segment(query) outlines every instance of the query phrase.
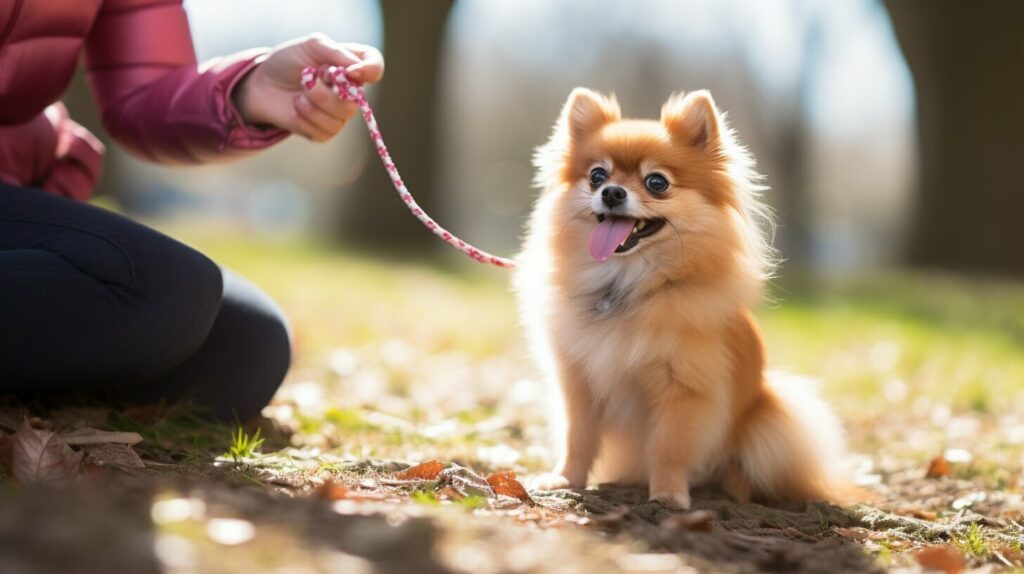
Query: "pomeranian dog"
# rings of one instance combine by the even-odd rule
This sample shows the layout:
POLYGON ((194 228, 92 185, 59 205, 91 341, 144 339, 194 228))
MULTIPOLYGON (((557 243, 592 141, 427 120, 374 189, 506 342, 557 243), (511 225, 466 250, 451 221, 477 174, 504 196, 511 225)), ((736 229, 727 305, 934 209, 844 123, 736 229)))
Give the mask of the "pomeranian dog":
POLYGON ((532 481, 536 488, 584 487, 589 481, 649 485, 650 499, 678 508, 690 507, 690 487, 710 483, 738 501, 828 499, 836 457, 843 451, 843 435, 836 417, 805 380, 766 374, 763 339, 751 313, 774 266, 769 213, 762 201, 751 155, 739 144, 706 90, 671 96, 662 107, 660 121, 623 119, 616 100, 578 87, 566 102, 549 141, 535 152, 536 183, 542 190, 531 216, 516 280, 522 316, 537 358, 561 396, 562 454, 555 470, 532 481))

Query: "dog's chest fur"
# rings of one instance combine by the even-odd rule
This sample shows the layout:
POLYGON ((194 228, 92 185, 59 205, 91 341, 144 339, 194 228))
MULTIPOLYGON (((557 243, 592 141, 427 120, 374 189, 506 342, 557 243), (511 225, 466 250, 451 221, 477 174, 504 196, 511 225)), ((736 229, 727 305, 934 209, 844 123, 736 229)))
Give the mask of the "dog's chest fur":
POLYGON ((686 301, 686 292, 651 280, 650 274, 632 273, 626 264, 613 263, 580 272, 562 300, 555 302, 563 310, 552 314, 556 347, 571 363, 579 366, 595 398, 608 408, 634 410, 642 405, 645 397, 656 396, 669 385, 700 386, 722 382, 727 370, 727 359, 722 348, 700 337, 700 328, 684 315, 687 309, 705 305, 700 294, 692 301, 686 301))

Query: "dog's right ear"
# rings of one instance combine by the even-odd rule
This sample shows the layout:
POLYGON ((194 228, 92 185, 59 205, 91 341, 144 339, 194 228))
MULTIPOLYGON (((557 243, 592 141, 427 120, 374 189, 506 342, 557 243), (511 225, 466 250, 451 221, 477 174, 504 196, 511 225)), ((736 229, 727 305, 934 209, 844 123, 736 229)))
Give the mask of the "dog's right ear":
POLYGON ((672 95, 662 107, 661 120, 663 124, 672 136, 674 140, 683 144, 700 148, 713 147, 719 145, 719 137, 722 130, 720 115, 710 94, 707 90, 699 90, 688 94, 678 93, 672 95))
POLYGON ((557 181, 565 181, 568 177, 568 158, 574 143, 608 123, 621 119, 621 111, 614 97, 607 98, 596 92, 585 88, 577 88, 572 91, 563 107, 549 140, 535 150, 533 161, 536 171, 534 181, 535 187, 545 188, 557 181))
POLYGON ((575 140, 593 132, 603 126, 614 121, 621 119, 621 110, 614 96, 607 97, 587 88, 577 87, 570 94, 563 108, 560 121, 570 138, 575 140))

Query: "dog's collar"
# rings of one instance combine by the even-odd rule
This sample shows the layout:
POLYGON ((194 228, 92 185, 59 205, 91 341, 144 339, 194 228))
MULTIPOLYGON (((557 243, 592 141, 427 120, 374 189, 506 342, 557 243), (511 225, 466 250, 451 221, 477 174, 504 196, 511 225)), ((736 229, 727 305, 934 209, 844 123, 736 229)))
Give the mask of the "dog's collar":
POLYGON ((617 298, 612 290, 608 292, 595 303, 595 309, 598 313, 603 314, 608 312, 612 309, 617 298))

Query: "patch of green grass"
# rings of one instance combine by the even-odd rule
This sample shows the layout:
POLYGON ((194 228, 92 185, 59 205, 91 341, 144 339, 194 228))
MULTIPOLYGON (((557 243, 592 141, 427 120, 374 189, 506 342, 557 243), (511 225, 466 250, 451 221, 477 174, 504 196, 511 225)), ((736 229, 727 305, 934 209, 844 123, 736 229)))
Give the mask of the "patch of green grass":
POLYGON ((232 440, 227 456, 230 456, 236 463, 244 460, 253 458, 258 455, 264 440, 261 436, 261 429, 257 429, 253 435, 249 435, 241 426, 232 432, 232 440))
POLYGON ((832 297, 796 299, 782 302, 778 307, 760 312, 769 351, 769 361, 772 366, 822 379, 827 397, 844 399, 837 402, 844 414, 885 411, 908 403, 917 397, 924 397, 962 409, 999 413, 1024 406, 1019 388, 1024 376, 1024 355, 1017 335, 990 322, 951 324, 910 312, 902 312, 882 296, 877 301, 845 295, 840 291, 832 297))
MULTIPOLYGON (((775 288, 775 302, 758 311, 769 349, 769 366, 820 378, 826 397, 848 417, 906 408, 920 396, 958 408, 995 413, 1024 409, 1024 393, 1019 392, 1024 370, 1024 284, 963 279, 949 276, 891 273, 832 282, 805 282, 812 287, 775 288)), ((434 354, 456 351, 483 359, 523 346, 508 275, 501 271, 472 266, 443 268, 369 258, 306 240, 273 241, 203 226, 172 226, 166 231, 187 241, 268 291, 288 312, 300 342, 297 366, 324 368, 323 354, 336 348, 378 344, 391 339, 414 341, 423 353, 434 354)), ((340 414, 341 426, 362 424, 349 413, 340 414)))
POLYGON ((113 430, 139 433, 144 439, 135 448, 155 460, 172 460, 179 463, 206 464, 222 452, 223 446, 223 438, 229 431, 228 425, 204 417, 201 412, 186 404, 178 404, 167 407, 161 407, 153 414, 140 418, 132 415, 130 411, 112 410, 106 426, 113 430))
POLYGON ((354 432, 379 430, 378 426, 370 423, 364 418, 363 414, 354 409, 347 409, 332 407, 324 413, 324 420, 332 424, 340 430, 354 432))
POLYGON ((315 359, 322 353, 340 347, 355 347, 396 338, 413 339, 428 352, 458 350, 481 358, 506 350, 517 323, 507 273, 461 262, 458 266, 441 268, 407 262, 372 259, 359 254, 337 250, 324 243, 308 239, 272 240, 205 225, 159 224, 158 228, 200 249, 210 257, 239 273, 272 295, 287 311, 294 330, 301 335, 302 346, 299 361, 315 359))
POLYGON ((412 493, 410 496, 411 501, 415 503, 427 506, 439 506, 440 502, 433 491, 427 490, 419 490, 412 493))
POLYGON ((887 567, 891 565, 893 561, 893 552, 888 541, 884 540, 880 542, 880 547, 877 553, 876 557, 879 563, 885 567, 887 567))
POLYGON ((831 525, 826 515, 819 510, 815 509, 816 515, 817 513, 819 523, 820 533, 824 533, 829 531, 831 525))
POLYGON ((488 498, 485 496, 474 495, 465 497, 455 502, 460 506, 468 510, 473 510, 486 507, 490 504, 488 498))
POLYGON ((954 534, 951 541, 954 546, 962 553, 966 556, 982 558, 987 557, 990 553, 987 543, 984 537, 982 529, 978 523, 971 523, 963 534, 954 534))

